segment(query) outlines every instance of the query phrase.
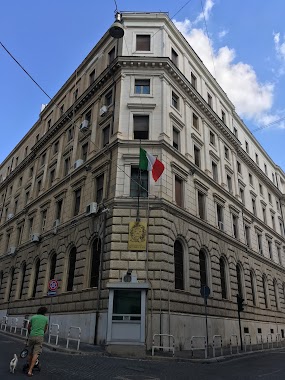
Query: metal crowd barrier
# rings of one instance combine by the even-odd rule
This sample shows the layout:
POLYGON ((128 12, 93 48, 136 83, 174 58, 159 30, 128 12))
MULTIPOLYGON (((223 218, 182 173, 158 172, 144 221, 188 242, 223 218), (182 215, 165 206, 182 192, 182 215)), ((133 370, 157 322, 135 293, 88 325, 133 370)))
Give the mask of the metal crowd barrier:
POLYGON ((28 319, 24 319, 23 322, 23 327, 21 327, 21 333, 20 331, 21 335, 22 335, 25 330, 25 335, 27 338, 28 334, 28 328, 24 326, 28 326, 29 322, 29 321, 28 319))
POLYGON ((278 347, 279 342, 280 344, 279 348, 280 346, 281 348, 281 335, 282 334, 278 333, 276 335, 276 347, 278 347))
POLYGON ((252 351, 252 347, 251 336, 250 334, 244 334, 244 344, 245 352, 247 352, 247 346, 249 346, 251 351, 252 351))
POLYGON ((7 328, 8 322, 8 317, 6 316, 4 316, 1 323, 0 327, 1 331, 3 326, 5 333, 7 328))
POLYGON ((192 352, 192 358, 193 356, 194 350, 204 350, 205 358, 207 358, 207 346, 206 337, 204 336, 192 336, 191 339, 190 343, 191 347, 190 349, 192 352), (202 340, 202 346, 204 347, 194 347, 194 340, 197 340, 195 339, 202 340))
POLYGON ((14 332, 15 334, 17 330, 18 318, 14 318, 14 316, 11 320, 10 331, 10 334, 14 328, 14 332))
POLYGON ((221 354, 220 356, 224 355, 223 354, 222 337, 221 335, 214 335, 213 338, 213 357, 215 357, 215 350, 216 348, 220 348, 220 354, 221 354), (216 345, 216 341, 218 337, 218 342, 216 345))
POLYGON ((167 350, 172 351, 172 356, 174 356, 175 352, 175 340, 173 335, 167 334, 154 334, 153 337, 152 352, 152 356, 154 356, 154 350, 157 349, 163 349, 167 350), (169 338, 169 346, 157 345, 155 345, 155 338, 158 337, 165 337, 169 338), (170 340, 172 340, 172 345, 170 344, 170 340))
POLYGON ((273 349, 273 341, 272 334, 267 334, 267 344, 269 349, 270 347, 270 342, 271 344, 273 349), (270 336, 270 340, 269 338, 270 336))
POLYGON ((238 336, 236 335, 231 335, 230 338, 230 351, 232 356, 233 352, 233 347, 237 348, 236 349, 236 353, 239 353, 238 342, 238 336), (233 340, 235 340, 236 344, 236 345, 233 344, 233 340))
POLYGON ((51 337, 55 337, 55 345, 58 345, 59 331, 59 324, 51 324, 49 331, 49 336, 48 343, 50 343, 51 337))
POLYGON ((66 347, 67 349, 69 346, 69 341, 76 341, 77 343, 77 350, 79 350, 80 341, 81 333, 81 328, 79 327, 72 326, 69 328, 67 340, 66 347), (72 329, 73 330, 74 330, 78 332, 78 338, 72 338, 70 337, 72 329))
POLYGON ((258 347, 261 343, 261 350, 263 350, 263 338, 261 334, 257 334, 256 339, 257 345, 257 350, 258 348, 258 347), (259 338, 260 336, 260 340, 259 338))

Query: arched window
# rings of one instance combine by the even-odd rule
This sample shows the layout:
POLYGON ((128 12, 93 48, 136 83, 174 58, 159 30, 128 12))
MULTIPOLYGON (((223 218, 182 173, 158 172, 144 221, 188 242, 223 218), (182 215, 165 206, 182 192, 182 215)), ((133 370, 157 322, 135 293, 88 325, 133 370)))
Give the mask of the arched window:
POLYGON ((256 304, 256 290, 255 275, 253 270, 251 270, 250 273, 250 279, 252 295, 252 300, 254 307, 256 304))
POLYGON ((226 280, 227 282, 226 275, 226 266, 225 259, 222 257, 221 257, 219 262, 220 266, 220 271, 221 289, 222 297, 223 299, 227 299, 228 298, 227 291, 227 285, 226 280))
POLYGON ((200 275, 200 283, 201 287, 204 286, 208 285, 207 276, 207 270, 206 255, 204 251, 202 250, 201 249, 199 253, 199 257, 200 275))
POLYGON ((278 284, 276 279, 274 279, 273 282, 274 291, 275 299, 276 309, 280 309, 279 301, 279 297, 278 284))
POLYGON ((237 264, 236 267, 237 281, 238 289, 238 293, 240 296, 244 298, 243 292, 242 279, 241 267, 240 264, 237 264))
POLYGON ((51 280, 55 278, 55 273, 57 260, 57 256, 54 252, 50 258, 50 270, 49 279, 51 280))
POLYGON ((264 298, 265 304, 265 308, 268 308, 268 294, 267 283, 267 279, 265 275, 263 275, 262 280, 263 286, 264 298))
POLYGON ((181 242, 180 243, 177 239, 174 244, 174 261, 175 281, 175 289, 178 289, 183 290, 184 288, 184 277, 183 252, 183 248, 181 242))
POLYGON ((92 248, 91 266, 90 283, 90 287, 98 287, 99 277, 100 262, 101 246, 101 240, 97 238, 96 238, 93 243, 92 248))
POLYGON ((13 266, 10 271, 9 287, 7 292, 8 298, 7 296, 7 301, 10 302, 11 297, 12 293, 13 283, 14 278, 14 274, 15 270, 13 266))
POLYGON ((21 299, 22 298, 24 285, 26 270, 26 264, 24 261, 21 268, 21 277, 20 282, 19 295, 19 299, 21 299))
POLYGON ((36 296, 38 281, 40 265, 40 259, 37 259, 34 266, 34 277, 32 293, 31 297, 34 298, 36 296))
POLYGON ((76 257, 77 251, 75 247, 73 247, 70 252, 69 256, 68 271, 68 272, 67 291, 71 291, 73 290, 74 278, 76 261, 76 257))

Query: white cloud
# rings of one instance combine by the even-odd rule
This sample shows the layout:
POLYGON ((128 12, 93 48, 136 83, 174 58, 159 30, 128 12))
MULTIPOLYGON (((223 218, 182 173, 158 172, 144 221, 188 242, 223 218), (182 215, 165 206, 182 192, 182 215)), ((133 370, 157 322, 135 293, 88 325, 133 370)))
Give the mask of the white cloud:
POLYGON ((285 38, 283 35, 283 42, 280 41, 280 33, 273 33, 273 34, 275 49, 278 58, 285 62, 285 38))
POLYGON ((200 13, 194 22, 194 24, 196 24, 201 21, 205 19, 207 21, 209 19, 210 13, 214 5, 214 1, 212 0, 206 0, 206 3, 204 7, 203 12, 200 13))
POLYGON ((231 100, 236 108, 237 113, 242 117, 252 119, 261 122, 265 115, 270 114, 273 102, 274 85, 271 83, 261 83, 258 79, 253 67, 243 62, 235 62, 236 55, 235 50, 225 46, 214 52, 212 40, 209 40, 203 30, 198 28, 191 28, 191 21, 186 19, 182 22, 178 22, 174 21, 175 24, 212 74, 231 100))
POLYGON ((218 37, 221 39, 224 37, 228 34, 228 30, 223 30, 218 33, 218 37))

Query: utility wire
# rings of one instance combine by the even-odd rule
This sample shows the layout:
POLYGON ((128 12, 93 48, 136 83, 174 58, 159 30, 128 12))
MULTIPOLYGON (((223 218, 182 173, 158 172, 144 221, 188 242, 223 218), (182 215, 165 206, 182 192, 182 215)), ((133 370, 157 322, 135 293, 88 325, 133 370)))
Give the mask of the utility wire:
POLYGON ((184 8, 189 4, 191 0, 187 1, 172 17, 171 18, 172 21, 174 17, 184 8))
POLYGON ((281 118, 276 120, 268 124, 257 128, 251 131, 251 133, 254 133, 267 128, 284 120, 285 120, 285 117, 283 117, 281 118))

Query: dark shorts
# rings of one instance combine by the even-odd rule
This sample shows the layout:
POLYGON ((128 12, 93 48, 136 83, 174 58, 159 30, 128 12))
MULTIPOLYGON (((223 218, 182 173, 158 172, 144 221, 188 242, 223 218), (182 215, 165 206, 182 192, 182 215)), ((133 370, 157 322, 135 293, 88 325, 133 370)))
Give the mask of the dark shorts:
POLYGON ((28 346, 30 350, 30 353, 34 355, 35 354, 36 354, 40 355, 42 351, 42 346, 44 339, 44 337, 42 336, 34 336, 29 338, 28 346))

